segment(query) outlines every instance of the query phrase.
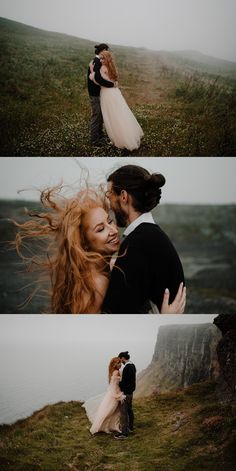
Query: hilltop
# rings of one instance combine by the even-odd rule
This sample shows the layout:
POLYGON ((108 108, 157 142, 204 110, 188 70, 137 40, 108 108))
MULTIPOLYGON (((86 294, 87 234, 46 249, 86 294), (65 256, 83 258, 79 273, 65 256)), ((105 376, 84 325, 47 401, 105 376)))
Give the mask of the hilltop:
POLYGON ((214 383, 200 383, 173 393, 153 395, 148 398, 136 400, 134 406, 136 421, 135 433, 126 441, 121 443, 114 440, 112 435, 101 434, 92 438, 88 431, 89 423, 80 402, 60 403, 48 406, 33 414, 30 418, 19 421, 12 426, 0 426, 0 461, 1 471, 64 471, 68 469, 75 471, 93 470, 132 471, 155 471, 159 469, 163 471, 198 471, 202 470, 215 471, 216 467, 225 471, 233 471, 235 455, 233 427, 235 420, 232 416, 231 406, 221 404, 217 396, 214 383))
MULTIPOLYGON (((90 109, 86 82, 87 66, 94 52, 94 42, 62 34, 45 31, 2 18, 0 22, 1 66, 1 100, 2 110, 0 115, 1 135, 1 155, 20 156, 109 156, 124 156, 133 154, 125 150, 118 150, 109 144, 96 151, 89 143, 89 131, 90 109)), ((142 145, 138 151, 132 153, 136 156, 212 156, 236 155, 235 133, 236 113, 235 88, 236 80, 236 64, 222 60, 208 57, 195 52, 181 52, 151 51, 146 49, 111 45, 119 70, 119 81, 121 90, 144 130, 145 134, 142 145)))

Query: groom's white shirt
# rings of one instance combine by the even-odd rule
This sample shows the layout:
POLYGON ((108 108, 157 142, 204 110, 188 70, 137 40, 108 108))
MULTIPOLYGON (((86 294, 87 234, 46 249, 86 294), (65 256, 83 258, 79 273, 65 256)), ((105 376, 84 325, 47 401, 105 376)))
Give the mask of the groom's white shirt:
POLYGON ((154 220, 151 212, 147 212, 142 214, 132 222, 128 225, 123 234, 125 236, 127 236, 142 223, 150 223, 155 224, 155 222, 154 220))

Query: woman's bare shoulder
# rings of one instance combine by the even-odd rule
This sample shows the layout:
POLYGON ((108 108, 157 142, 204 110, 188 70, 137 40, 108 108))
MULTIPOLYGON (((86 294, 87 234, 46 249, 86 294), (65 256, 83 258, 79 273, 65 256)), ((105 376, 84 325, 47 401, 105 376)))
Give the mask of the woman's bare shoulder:
MULTIPOLYGON (((105 295, 108 287, 109 281, 107 277, 106 276, 96 272, 92 273, 91 274, 91 275, 93 279, 94 288, 94 292, 95 298, 93 302, 93 305, 90 305, 88 309, 88 313, 92 314, 96 314, 101 313, 102 306, 105 295)), ((84 293, 85 299, 89 300, 90 298, 91 300, 91 295, 88 293, 84 293)))
POLYGON ((110 80, 107 66, 103 65, 102 64, 100 71, 101 74, 104 79, 109 80, 110 80))
POLYGON ((96 272, 93 274, 93 278, 95 285, 96 291, 97 291, 102 294, 104 294, 104 291, 106 291, 108 287, 109 281, 108 277, 103 274, 96 272))
POLYGON ((112 376, 116 377, 120 377, 120 374, 118 370, 114 370, 112 376))
POLYGON ((100 71, 107 74, 108 72, 108 68, 104 65, 102 65, 100 71))

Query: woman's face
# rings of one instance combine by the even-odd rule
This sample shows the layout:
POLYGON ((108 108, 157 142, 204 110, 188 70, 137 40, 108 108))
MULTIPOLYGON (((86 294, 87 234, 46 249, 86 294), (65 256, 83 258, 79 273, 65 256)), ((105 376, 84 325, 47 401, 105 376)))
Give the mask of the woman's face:
POLYGON ((103 208, 98 207, 92 209, 85 215, 83 220, 86 238, 89 244, 90 249, 99 253, 112 255, 118 250, 120 243, 118 234, 118 230, 115 224, 112 219, 108 214, 103 208))

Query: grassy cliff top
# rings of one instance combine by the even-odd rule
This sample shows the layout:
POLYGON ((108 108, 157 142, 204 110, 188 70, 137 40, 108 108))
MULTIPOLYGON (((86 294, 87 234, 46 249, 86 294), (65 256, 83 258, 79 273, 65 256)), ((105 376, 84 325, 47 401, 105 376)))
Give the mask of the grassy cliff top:
POLYGON ((93 148, 89 143, 90 106, 86 83, 87 67, 94 53, 95 42, 62 34, 45 31, 0 17, 1 69, 0 79, 1 87, 0 100, 2 107, 0 114, 1 142, 1 155, 20 156, 123 156, 127 155, 142 156, 202 156, 235 155, 235 122, 236 118, 235 105, 236 64, 187 51, 179 53, 111 45, 119 71, 119 85, 125 98, 144 130, 144 137, 141 148, 132 153, 107 144, 100 149, 93 148))
POLYGON ((100 434, 93 437, 89 434, 89 423, 80 402, 59 403, 45 407, 28 418, 20 421, 10 426, 0 426, 0 465, 1 471, 63 471, 67 470, 80 471, 84 470, 145 471, 185 471, 189 470, 193 471, 223 469, 227 471, 233 470, 234 456, 234 442, 233 427, 235 423, 230 406, 220 404, 213 383, 201 383, 173 393, 152 396, 147 399, 139 399, 134 402, 134 408, 136 420, 135 432, 124 442, 116 441, 112 435, 100 434))

